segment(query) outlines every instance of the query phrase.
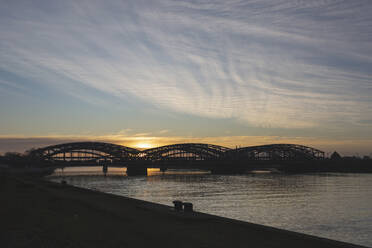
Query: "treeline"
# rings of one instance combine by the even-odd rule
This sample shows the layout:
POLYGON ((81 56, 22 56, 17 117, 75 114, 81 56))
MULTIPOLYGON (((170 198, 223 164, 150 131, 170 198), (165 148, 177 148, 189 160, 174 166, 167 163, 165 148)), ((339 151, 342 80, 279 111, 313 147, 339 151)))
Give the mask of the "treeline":
POLYGON ((47 166, 46 163, 45 163, 40 160, 36 158, 31 156, 30 153, 33 150, 29 150, 24 153, 14 152, 6 152, 6 153, 2 155, 0 153, 0 165, 3 167, 7 166, 8 167, 16 167, 20 168, 29 167, 43 167, 47 166))
POLYGON ((330 158, 326 158, 321 160, 311 161, 300 161, 292 163, 289 163, 282 167, 282 171, 287 172, 299 173, 308 172, 328 172, 361 173, 372 173, 372 158, 368 156, 359 157, 357 156, 346 156, 342 157, 335 151, 330 158))
POLYGON ((357 156, 345 156, 343 157, 336 151, 332 153, 330 157, 331 160, 343 160, 347 161, 364 160, 371 160, 372 158, 369 156, 365 156, 361 157, 357 156))

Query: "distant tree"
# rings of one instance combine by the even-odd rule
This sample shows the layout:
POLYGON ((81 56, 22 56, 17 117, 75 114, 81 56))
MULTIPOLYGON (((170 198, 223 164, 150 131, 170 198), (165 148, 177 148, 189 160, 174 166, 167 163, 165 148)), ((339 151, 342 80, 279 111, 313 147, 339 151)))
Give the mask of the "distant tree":
POLYGON ((4 158, 6 159, 13 160, 18 160, 23 158, 23 155, 21 153, 17 152, 7 152, 4 154, 4 158))
POLYGON ((335 151, 334 151, 331 156, 330 158, 333 160, 338 160, 342 159, 341 155, 337 152, 335 151))
POLYGON ((26 150, 24 154, 27 156, 30 156, 28 155, 32 154, 32 152, 36 150, 36 148, 32 148, 28 150, 26 150))
POLYGON ((38 149, 32 148, 28 150, 24 153, 24 155, 27 160, 35 162, 35 161, 39 161, 41 158, 40 159, 41 154, 37 153, 32 153, 36 150, 38 149))
POLYGON ((25 157, 23 154, 16 152, 6 152, 3 157, 3 162, 10 165, 17 167, 24 166, 26 163, 25 157))

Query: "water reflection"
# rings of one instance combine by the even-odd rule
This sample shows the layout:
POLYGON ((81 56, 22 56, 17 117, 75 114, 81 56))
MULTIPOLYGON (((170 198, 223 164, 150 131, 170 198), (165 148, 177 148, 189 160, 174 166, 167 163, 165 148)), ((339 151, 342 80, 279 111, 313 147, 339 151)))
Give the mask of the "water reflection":
MULTIPOLYGON (((87 175, 91 176, 94 175, 100 176, 101 175, 103 176, 104 174, 102 166, 78 166, 74 167, 68 167, 56 169, 52 175, 50 177, 66 176, 87 175)), ((115 175, 124 176, 126 175, 126 168, 108 167, 108 170, 106 174, 111 176, 115 175)))
MULTIPOLYGON (((111 172, 109 167, 109 176, 105 177, 97 175, 90 176, 84 175, 64 175, 68 182, 78 186, 97 189, 107 192, 170 205, 173 200, 177 199, 193 203, 196 210, 233 218, 326 237, 371 246, 372 242, 368 239, 372 234, 372 213, 370 209, 372 202, 372 174, 318 174, 296 175, 273 174, 221 175, 214 175, 203 172, 193 172, 189 173, 149 171, 149 177, 127 177, 121 169, 119 175, 111 172)), ((53 178, 58 181, 58 176, 53 178)))

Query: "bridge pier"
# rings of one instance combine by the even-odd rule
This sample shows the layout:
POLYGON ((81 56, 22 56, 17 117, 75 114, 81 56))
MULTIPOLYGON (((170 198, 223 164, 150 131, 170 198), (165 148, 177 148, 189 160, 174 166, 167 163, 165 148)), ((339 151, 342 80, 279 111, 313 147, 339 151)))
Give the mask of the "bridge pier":
POLYGON ((104 166, 103 164, 102 170, 105 176, 106 176, 108 170, 108 166, 105 164, 104 166))
POLYGON ((127 176, 147 176, 147 167, 137 166, 128 166, 126 172, 127 176))

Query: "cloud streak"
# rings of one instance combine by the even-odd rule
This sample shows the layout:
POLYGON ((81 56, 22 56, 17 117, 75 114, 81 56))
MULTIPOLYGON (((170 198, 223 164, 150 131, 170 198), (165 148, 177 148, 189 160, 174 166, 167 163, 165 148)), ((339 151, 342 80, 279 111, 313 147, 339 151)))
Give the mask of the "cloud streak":
POLYGON ((28 77, 77 97, 88 97, 74 90, 76 85, 84 85, 123 99, 130 96, 151 104, 156 108, 203 117, 233 119, 253 126, 271 128, 320 128, 333 125, 337 128, 358 128, 364 120, 372 118, 372 42, 372 20, 370 16, 372 5, 367 1, 323 1, 266 1, 220 1, 191 3, 182 1, 110 1, 105 3, 97 1, 67 1, 59 2, 41 1, 34 5, 25 7, 27 2, 7 2, 1 12, 0 23, 0 69, 28 77))

